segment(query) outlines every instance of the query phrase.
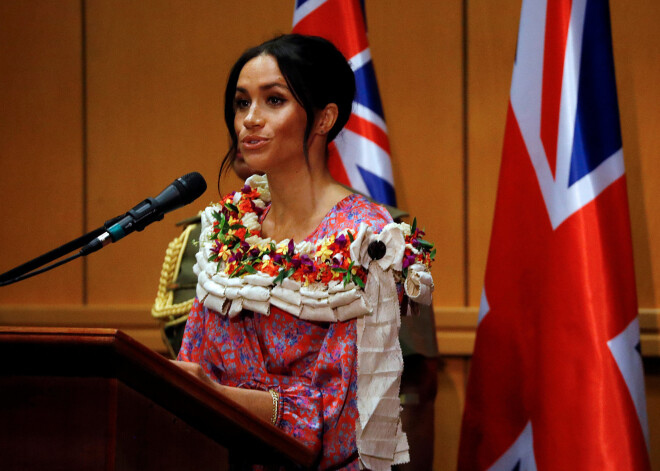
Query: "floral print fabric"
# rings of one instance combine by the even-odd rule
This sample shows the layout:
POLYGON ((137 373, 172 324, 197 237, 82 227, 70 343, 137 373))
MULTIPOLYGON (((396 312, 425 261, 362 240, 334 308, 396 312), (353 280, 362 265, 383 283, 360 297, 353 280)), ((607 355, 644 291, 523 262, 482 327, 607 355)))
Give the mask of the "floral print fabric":
MULTIPOLYGON (((233 318, 217 314, 196 300, 188 319, 179 360, 199 363, 213 380, 229 386, 263 390, 276 389, 280 394, 280 403, 276 425, 309 447, 321 453, 319 469, 359 469, 355 441, 355 425, 358 417, 357 400, 357 342, 356 320, 330 323, 304 321, 272 306, 269 316, 246 311, 233 318)), ((362 196, 353 194, 340 201, 327 215, 315 231, 306 239, 312 243, 345 229, 357 229, 362 221, 378 231, 392 220, 385 209, 370 202, 362 196)))

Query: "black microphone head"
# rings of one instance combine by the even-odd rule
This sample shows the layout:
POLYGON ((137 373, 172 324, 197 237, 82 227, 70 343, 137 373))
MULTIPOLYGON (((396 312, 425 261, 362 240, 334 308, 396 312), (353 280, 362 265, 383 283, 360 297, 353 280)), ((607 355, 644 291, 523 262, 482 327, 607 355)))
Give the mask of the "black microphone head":
POLYGON ((200 196, 206 191, 207 187, 205 180, 201 174, 197 172, 191 172, 179 178, 175 182, 180 182, 183 188, 179 187, 184 204, 189 204, 200 196))
POLYGON ((190 203, 196 199, 204 193, 207 187, 206 183, 202 175, 197 172, 191 172, 177 179, 154 198, 158 211, 162 214, 177 209, 190 203))

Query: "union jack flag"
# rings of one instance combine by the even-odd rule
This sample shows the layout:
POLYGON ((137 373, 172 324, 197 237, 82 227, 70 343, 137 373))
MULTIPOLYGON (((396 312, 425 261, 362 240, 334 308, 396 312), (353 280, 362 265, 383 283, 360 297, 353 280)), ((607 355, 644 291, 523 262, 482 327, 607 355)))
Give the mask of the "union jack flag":
POLYGON ((329 146, 329 166, 332 176, 338 181, 372 197, 376 201, 394 206, 396 202, 390 156, 390 150, 383 110, 380 98, 366 32, 366 26, 363 1, 355 0, 296 0, 293 24, 293 33, 320 36, 330 40, 347 58, 355 74, 357 91, 353 106, 353 112, 345 128, 329 146))
POLYGON ((649 470, 648 433, 628 208, 613 61, 608 0, 523 0, 492 234, 462 426, 458 470, 472 470, 649 470))

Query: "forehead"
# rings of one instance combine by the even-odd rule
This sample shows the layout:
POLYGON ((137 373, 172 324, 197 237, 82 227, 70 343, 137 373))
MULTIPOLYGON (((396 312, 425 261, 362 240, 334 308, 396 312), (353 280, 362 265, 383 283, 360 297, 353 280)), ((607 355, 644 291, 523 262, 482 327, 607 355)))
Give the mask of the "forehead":
POLYGON ((286 86, 286 81, 281 72, 275 58, 269 55, 259 55, 246 63, 240 72, 237 83, 237 87, 247 89, 253 87, 260 87, 265 85, 278 84, 286 86))

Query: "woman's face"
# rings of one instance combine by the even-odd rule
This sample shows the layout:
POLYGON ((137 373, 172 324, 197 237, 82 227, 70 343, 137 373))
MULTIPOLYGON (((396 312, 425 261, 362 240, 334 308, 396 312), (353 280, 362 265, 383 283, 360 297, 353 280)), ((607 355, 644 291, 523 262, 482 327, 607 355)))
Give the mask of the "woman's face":
POLYGON ((238 141, 238 150, 242 155, 246 164, 254 170, 269 173, 285 168, 290 168, 290 164, 305 163, 303 144, 307 117, 305 111, 296 100, 288 87, 275 59, 268 55, 260 55, 247 62, 241 71, 238 78, 234 105, 235 111, 234 126, 238 141))

